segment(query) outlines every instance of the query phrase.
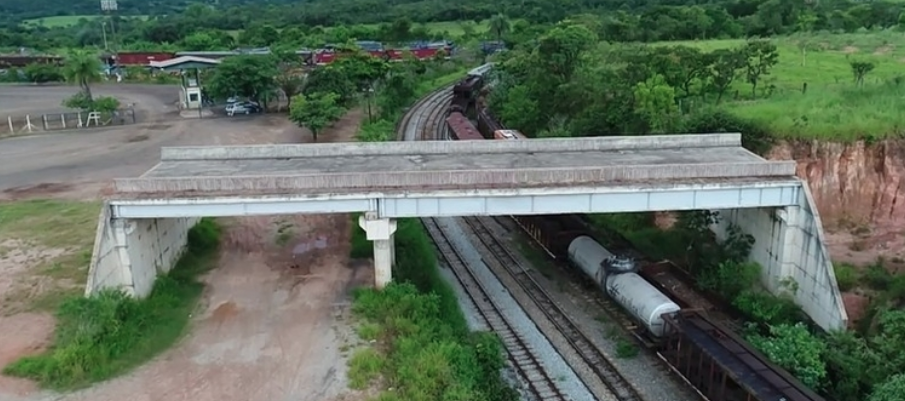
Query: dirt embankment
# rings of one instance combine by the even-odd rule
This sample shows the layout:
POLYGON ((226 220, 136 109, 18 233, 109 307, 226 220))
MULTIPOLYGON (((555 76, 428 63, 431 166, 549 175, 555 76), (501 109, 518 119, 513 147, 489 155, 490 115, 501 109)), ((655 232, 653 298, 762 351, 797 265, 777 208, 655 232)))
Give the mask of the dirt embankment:
POLYGON ((861 265, 871 263, 881 256, 894 264, 901 263, 905 241, 902 234, 905 227, 905 140, 890 140, 873 143, 858 142, 850 143, 840 143, 817 141, 802 141, 779 143, 767 156, 772 159, 795 159, 798 163, 798 175, 808 182, 828 235, 828 240, 834 260, 861 265))

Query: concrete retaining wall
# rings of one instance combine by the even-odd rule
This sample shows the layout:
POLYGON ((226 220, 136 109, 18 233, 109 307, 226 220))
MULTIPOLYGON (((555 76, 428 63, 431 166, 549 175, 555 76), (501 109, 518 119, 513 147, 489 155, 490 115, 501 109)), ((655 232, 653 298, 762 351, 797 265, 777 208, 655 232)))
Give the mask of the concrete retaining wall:
POLYGON ((215 146, 207 147, 163 147, 161 153, 161 161, 190 160, 222 160, 356 156, 368 155, 449 154, 551 152, 577 152, 682 148, 741 147, 741 134, 691 134, 683 135, 565 138, 532 139, 528 141, 418 141, 392 142, 278 145, 215 146))
POLYGON ((746 233, 752 235, 756 241, 750 257, 762 266, 762 284, 774 294, 792 293, 796 302, 811 318, 818 325, 828 331, 847 327, 848 319, 836 280, 831 259, 827 250, 821 223, 806 185, 802 185, 800 205, 774 209, 757 208, 721 211, 722 221, 715 231, 723 237, 729 224, 736 224, 746 233))
POLYGON ((85 294, 89 296, 103 289, 120 289, 133 296, 144 297, 150 294, 157 276, 169 272, 182 254, 187 242, 187 232, 200 218, 150 219, 111 219, 109 205, 105 204, 99 216, 98 226, 85 294))

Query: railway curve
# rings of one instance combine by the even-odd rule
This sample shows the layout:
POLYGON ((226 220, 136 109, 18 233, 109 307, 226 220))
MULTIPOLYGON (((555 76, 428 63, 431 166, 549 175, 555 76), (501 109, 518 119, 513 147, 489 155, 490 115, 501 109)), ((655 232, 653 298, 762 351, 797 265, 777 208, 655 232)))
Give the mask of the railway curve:
MULTIPOLYGON (((611 393, 607 398, 623 401, 643 401, 644 399, 630 381, 621 374, 609 358, 599 350, 545 291, 537 283, 529 284, 530 276, 518 274, 517 269, 523 269, 520 265, 510 265, 514 259, 511 255, 499 250, 504 245, 497 243, 490 232, 482 227, 479 218, 465 218, 463 228, 471 231, 489 252, 494 261, 486 261, 494 275, 510 274, 522 289, 550 322, 563 336, 575 352, 611 393)), ((534 395, 541 400, 563 399, 554 381, 549 378, 532 353, 531 349, 524 344, 491 300, 467 264, 450 243, 437 219, 424 217, 423 222, 439 251, 440 256, 445 259, 487 325, 500 335, 509 355, 509 359, 534 395)), ((433 140, 444 137, 444 117, 453 97, 450 85, 428 94, 413 105, 404 115, 397 127, 397 139, 405 141, 422 140, 433 140)))

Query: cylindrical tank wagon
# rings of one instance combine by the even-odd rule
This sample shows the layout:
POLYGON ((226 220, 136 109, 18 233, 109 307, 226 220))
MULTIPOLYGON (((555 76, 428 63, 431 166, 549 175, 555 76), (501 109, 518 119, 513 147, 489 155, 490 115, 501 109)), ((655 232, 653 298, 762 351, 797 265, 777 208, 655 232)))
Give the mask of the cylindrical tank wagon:
POLYGON ((570 261, 590 278, 615 301, 634 317, 646 330, 652 337, 661 338, 668 333, 668 327, 664 320, 664 315, 677 312, 681 309, 678 305, 633 271, 634 266, 630 261, 619 258, 603 247, 591 237, 585 236, 578 236, 569 244, 568 253, 570 261))

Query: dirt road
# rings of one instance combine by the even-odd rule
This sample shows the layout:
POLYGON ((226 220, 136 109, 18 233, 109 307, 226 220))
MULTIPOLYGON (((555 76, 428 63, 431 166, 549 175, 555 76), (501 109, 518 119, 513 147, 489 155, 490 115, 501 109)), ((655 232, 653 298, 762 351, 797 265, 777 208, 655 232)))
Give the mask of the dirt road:
MULTIPOLYGON (((95 401, 118 400, 219 401, 280 400, 332 401, 364 399, 360 393, 348 391, 345 379, 346 357, 357 343, 349 319, 350 290, 374 282, 370 265, 351 266, 348 257, 350 219, 346 215, 274 216, 223 220, 226 226, 221 263, 203 279, 208 285, 201 304, 193 316, 190 334, 172 349, 131 373, 82 391, 63 395, 39 390, 29 381, 0 376, 0 401, 87 400, 95 401)), ((146 126, 90 133, 49 135, 0 141, 0 200, 40 196, 94 199, 111 178, 139 175, 158 162, 160 146, 277 143, 310 141, 310 134, 288 123, 282 115, 195 120, 184 120, 161 113, 161 122, 146 126)), ((45 347, 52 335, 53 318, 45 313, 25 313, 0 317, 0 366, 45 347)), ((321 137, 322 142, 352 140, 362 113, 354 111, 321 137)), ((23 257, 0 261, 0 278, 14 270, 22 274, 39 261, 23 257)))

